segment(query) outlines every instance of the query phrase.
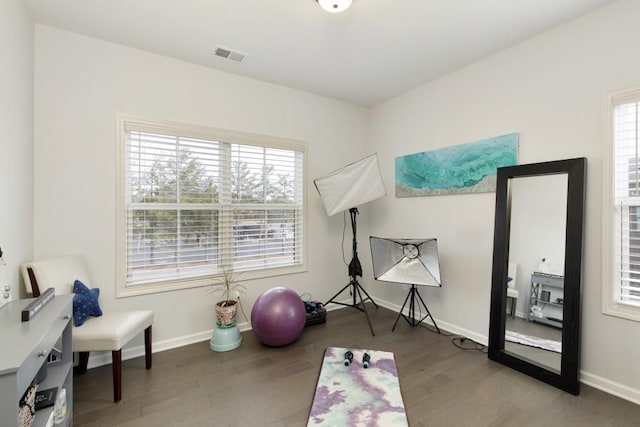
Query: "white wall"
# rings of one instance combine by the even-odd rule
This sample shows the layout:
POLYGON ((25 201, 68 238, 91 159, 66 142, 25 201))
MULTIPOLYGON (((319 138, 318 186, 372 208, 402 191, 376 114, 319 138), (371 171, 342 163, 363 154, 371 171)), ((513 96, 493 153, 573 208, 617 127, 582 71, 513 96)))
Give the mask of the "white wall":
POLYGON ((37 24, 35 39, 36 74, 35 83, 35 179, 34 254, 35 258, 73 252, 84 254, 92 273, 93 286, 101 287, 101 304, 105 310, 141 307, 155 311, 154 338, 156 350, 204 338, 214 325, 213 301, 202 288, 118 299, 114 298, 116 185, 116 113, 143 118, 177 121, 296 139, 308 142, 308 273, 277 277, 257 282, 245 283, 250 290, 245 299, 245 311, 249 316, 252 302, 265 289, 279 285, 284 285, 323 301, 347 281, 346 269, 326 268, 342 264, 340 251, 341 217, 327 217, 313 185, 312 179, 360 158, 365 151, 367 110, 337 101, 244 78, 37 24))
MULTIPOLYGON (((640 56, 636 54, 640 37, 640 1, 622 1, 583 17, 380 105, 372 110, 370 132, 373 150, 381 154, 384 177, 390 183, 393 179, 393 159, 398 156, 481 139, 516 131, 520 134, 519 162, 526 163, 584 156, 588 158, 582 324, 582 380, 640 403, 640 342, 632 337, 640 336, 640 324, 604 315, 601 311, 601 199, 603 127, 603 91, 640 82, 640 56)), ((405 199, 389 198, 381 203, 370 228, 380 235, 434 237, 439 239, 444 288, 423 291, 435 319, 485 339, 488 333, 494 204, 494 193, 405 199)), ((374 294, 397 303, 405 293, 381 284, 374 284, 374 294)))
POLYGON ((14 300, 25 293, 19 287, 18 266, 29 259, 32 253, 33 177, 33 77, 34 70, 33 57, 33 23, 22 0, 3 0, 0 4, 0 55, 2 62, 0 69, 0 176, 0 247, 4 250, 6 266, 0 262, 0 269, 4 269, 14 300))

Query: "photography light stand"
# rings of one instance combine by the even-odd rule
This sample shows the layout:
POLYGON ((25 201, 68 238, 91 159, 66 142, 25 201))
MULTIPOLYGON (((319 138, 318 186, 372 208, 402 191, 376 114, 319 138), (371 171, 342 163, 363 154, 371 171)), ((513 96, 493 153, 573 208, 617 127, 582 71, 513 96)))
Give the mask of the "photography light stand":
POLYGON ((412 328, 417 326, 429 316, 438 333, 440 333, 440 330, 437 325, 426 304, 417 289, 417 285, 412 284, 408 294, 407 295, 395 321, 392 331, 394 331, 400 318, 403 317, 412 328), (415 310, 418 301, 420 302, 426 311, 428 313, 418 321, 416 321, 415 310), (407 303, 409 302, 408 316, 403 313, 407 303))
POLYGON ((365 313, 366 319, 372 336, 376 336, 365 304, 368 300, 377 308, 379 307, 357 280, 357 276, 362 276, 362 269, 357 252, 357 233, 356 216, 358 212, 357 208, 349 208, 353 236, 352 247, 352 259, 348 267, 350 282, 339 291, 326 302, 325 306, 331 303, 337 304, 349 307, 355 308, 365 313), (347 304, 340 301, 334 300, 348 288, 352 297, 352 303, 347 304), (366 298, 361 297, 364 292, 366 298))
POLYGON ((403 317, 411 327, 416 327, 429 316, 438 333, 441 332, 418 290, 418 286, 440 287, 442 286, 438 256, 437 239, 433 238, 421 239, 405 239, 385 238, 370 236, 370 243, 375 279, 393 283, 410 284, 410 289, 396 318, 392 330, 394 332, 400 318, 403 317), (408 315, 403 314, 408 303, 408 315), (426 311, 426 315, 422 318, 422 307, 426 311), (416 317, 416 306, 418 310, 418 317, 416 317))
POLYGON ((343 217, 348 209, 350 216, 353 236, 352 251, 352 259, 348 267, 350 282, 324 304, 333 303, 357 309, 365 313, 366 318, 371 334, 375 334, 365 303, 370 300, 377 310, 378 306, 358 281, 357 275, 362 277, 362 269, 357 252, 357 234, 356 217, 358 213, 357 207, 386 196, 386 192, 380 171, 376 153, 372 154, 358 161, 315 179, 314 183, 329 217, 339 213, 343 213, 343 217), (347 289, 349 289, 352 299, 351 303, 344 303, 335 299, 347 289))

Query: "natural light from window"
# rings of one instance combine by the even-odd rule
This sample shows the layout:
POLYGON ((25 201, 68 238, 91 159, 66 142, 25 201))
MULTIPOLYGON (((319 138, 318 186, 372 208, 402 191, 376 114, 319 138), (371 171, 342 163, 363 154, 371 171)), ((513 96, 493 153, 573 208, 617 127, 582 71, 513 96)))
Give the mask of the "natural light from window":
POLYGON ((201 285, 202 279, 221 273, 223 268, 256 277, 299 271, 304 265, 304 185, 305 145, 299 142, 233 132, 123 120, 121 193, 122 207, 121 249, 125 253, 121 257, 124 286, 121 293, 134 294, 201 285))
POLYGON ((609 186, 605 183, 603 215, 607 218, 604 225, 606 247, 611 249, 604 251, 603 312, 613 315, 640 321, 640 167, 640 141, 639 137, 640 101, 640 90, 632 90, 609 95, 607 101, 610 136, 606 148, 611 159, 610 163, 609 186))

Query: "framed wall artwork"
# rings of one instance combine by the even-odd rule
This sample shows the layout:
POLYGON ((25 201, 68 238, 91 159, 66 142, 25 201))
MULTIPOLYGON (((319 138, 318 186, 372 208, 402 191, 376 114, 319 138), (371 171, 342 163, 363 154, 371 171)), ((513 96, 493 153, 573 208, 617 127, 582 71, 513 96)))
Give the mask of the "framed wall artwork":
POLYGON ((517 165, 518 141, 518 133, 513 133, 477 141, 399 157, 395 158, 395 179, 396 197, 410 197, 473 193, 495 192, 496 186, 496 172, 498 167, 517 165))

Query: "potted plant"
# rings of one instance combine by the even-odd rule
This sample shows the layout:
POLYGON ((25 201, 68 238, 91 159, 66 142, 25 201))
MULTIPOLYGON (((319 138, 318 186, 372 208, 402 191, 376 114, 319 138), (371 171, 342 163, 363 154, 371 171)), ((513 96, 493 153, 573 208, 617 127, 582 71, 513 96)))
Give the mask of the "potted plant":
POLYGON ((221 299, 215 304, 217 323, 218 327, 230 327, 236 325, 236 317, 239 304, 239 298, 241 293, 246 291, 246 287, 237 282, 237 276, 234 271, 223 267, 222 275, 216 278, 216 281, 209 286, 207 293, 216 295, 220 295, 221 299))

